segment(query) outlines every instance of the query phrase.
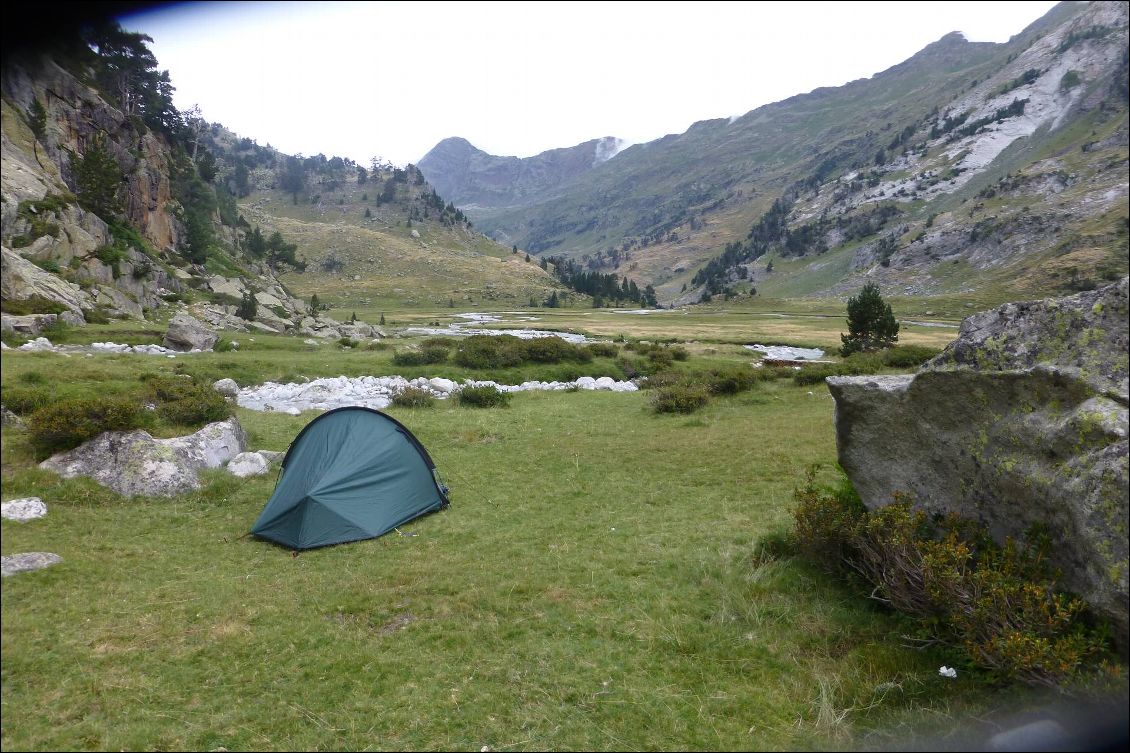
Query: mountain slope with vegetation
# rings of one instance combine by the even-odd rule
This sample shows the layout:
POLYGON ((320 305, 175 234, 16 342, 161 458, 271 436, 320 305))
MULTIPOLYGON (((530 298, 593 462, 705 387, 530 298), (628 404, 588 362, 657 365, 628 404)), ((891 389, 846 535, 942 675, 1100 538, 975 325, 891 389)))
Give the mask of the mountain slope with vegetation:
POLYGON ((323 304, 378 300, 403 305, 489 300, 528 303, 564 289, 549 273, 476 232, 462 212, 439 196, 416 169, 374 163, 367 169, 338 157, 285 155, 205 121, 197 109, 180 113, 172 104, 173 85, 148 48, 149 37, 102 24, 38 50, 4 60, 2 95, 3 214, 4 312, 14 315, 65 312, 69 323, 150 316, 171 306, 190 306, 193 313, 216 326, 332 335, 342 330, 306 300, 319 293, 323 304))
POLYGON ((577 175, 532 205, 488 211, 467 204, 467 213, 492 236, 539 254, 570 256, 592 269, 629 275, 638 284, 653 283, 664 301, 683 303, 734 295, 843 297, 867 279, 879 282, 887 293, 910 295, 982 294, 999 299, 1089 288, 1126 272, 1127 12, 1125 3, 1062 3, 1005 44, 973 43, 953 32, 906 61, 866 80, 814 91, 756 109, 738 118, 698 122, 684 133, 626 149, 612 160, 577 175))

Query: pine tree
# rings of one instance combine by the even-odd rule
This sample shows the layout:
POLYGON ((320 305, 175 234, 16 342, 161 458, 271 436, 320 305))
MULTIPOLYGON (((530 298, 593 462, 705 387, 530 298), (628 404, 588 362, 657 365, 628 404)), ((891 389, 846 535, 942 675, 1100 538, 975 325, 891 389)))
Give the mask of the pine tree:
POLYGON ((104 138, 99 133, 82 156, 73 158, 72 162, 76 185, 76 193, 82 206, 105 220, 112 220, 121 210, 117 195, 118 189, 122 182, 122 171, 117 162, 106 147, 104 138))
POLYGON ((899 322, 895 319, 890 305, 883 300, 878 285, 867 282, 857 296, 850 298, 847 305, 849 335, 841 335, 842 344, 841 355, 847 356, 857 352, 871 351, 893 346, 898 340, 899 322))
POLYGON ((255 297, 249 293, 245 292, 236 313, 239 317, 245 320, 250 321, 254 320, 257 314, 257 301, 255 297))
POLYGON ((383 312, 380 316, 379 322, 379 326, 383 326, 386 324, 386 320, 383 312))

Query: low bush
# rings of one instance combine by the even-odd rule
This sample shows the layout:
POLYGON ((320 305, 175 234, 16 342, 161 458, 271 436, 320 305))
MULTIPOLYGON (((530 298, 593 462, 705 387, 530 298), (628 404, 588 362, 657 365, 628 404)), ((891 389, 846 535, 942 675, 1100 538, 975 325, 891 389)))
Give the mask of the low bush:
POLYGON ((56 401, 35 411, 28 419, 28 427, 32 441, 37 451, 44 456, 71 449, 107 431, 126 431, 136 429, 144 425, 147 411, 135 400, 117 397, 64 399, 56 401))
POLYGON ((940 353, 941 350, 925 346, 901 345, 882 351, 881 355, 884 366, 894 368, 916 368, 940 353))
POLYGON ((387 343, 380 340, 372 340, 364 345, 364 349, 370 351, 383 351, 389 349, 390 345, 387 343))
POLYGON ((338 342, 341 347, 346 348, 356 348, 360 343, 357 339, 345 336, 339 338, 338 342))
POLYGON ((612 343, 589 343, 586 347, 590 354, 595 357, 616 358, 619 354, 619 349, 612 343))
POLYGON ((555 336, 537 338, 521 341, 520 350, 524 360, 540 363, 557 363, 563 361, 587 362, 592 360, 593 355, 586 347, 575 345, 555 336))
POLYGON ((420 344, 421 348, 443 348, 449 351, 459 343, 455 338, 439 336, 435 336, 424 339, 420 344))
POLYGON ((447 361, 449 349, 444 346, 426 345, 417 350, 396 351, 393 356, 393 364, 400 366, 414 366, 443 363, 447 361))
POLYGON ((717 369, 710 372, 707 377, 707 387, 713 395, 731 395, 752 389, 761 379, 753 368, 733 367, 726 369, 717 369))
POLYGON ((473 335, 465 339, 459 346, 454 357, 455 364, 469 368, 482 369, 498 369, 519 365, 523 360, 523 351, 520 339, 509 335, 473 335))
POLYGON ((709 399, 709 395, 706 389, 698 385, 674 384, 656 389, 652 399, 652 407, 656 413, 678 413, 689 414, 705 406, 709 399))
POLYGON ((171 424, 188 427, 196 427, 228 418, 231 414, 231 406, 223 396, 207 385, 183 377, 163 376, 149 376, 147 380, 147 398, 156 405, 157 414, 165 421, 171 424))
POLYGON ((675 386, 683 386, 689 383, 688 376, 684 373, 672 371, 663 371, 651 375, 641 382, 641 387, 645 389, 657 389, 675 386))
POLYGON ((883 508, 867 512, 845 479, 837 490, 817 488, 811 471, 805 485, 795 492, 795 543, 801 554, 829 570, 863 577, 873 598, 917 620, 923 642, 938 642, 963 648, 972 664, 987 671, 993 680, 1053 686, 1076 675, 1107 649, 1102 632, 1087 627, 1081 619, 1084 603, 1058 590, 1055 577, 1046 564, 1050 539, 1036 529, 1019 541, 1007 538, 1003 545, 995 544, 983 527, 955 516, 931 517, 915 509, 905 495, 883 508))
POLYGON ((465 386, 458 393, 458 398, 461 405, 477 407, 492 407, 508 405, 511 397, 509 393, 503 392, 490 385, 482 386, 465 386))
POLYGON ((5 387, 0 399, 7 409, 21 416, 26 416, 48 405, 52 400, 52 393, 50 389, 45 387, 26 387, 18 385, 5 387))
POLYGON ((396 406, 412 408, 426 407, 430 407, 434 405, 436 399, 432 393, 427 390, 414 387, 406 387, 393 395, 392 402, 396 406))

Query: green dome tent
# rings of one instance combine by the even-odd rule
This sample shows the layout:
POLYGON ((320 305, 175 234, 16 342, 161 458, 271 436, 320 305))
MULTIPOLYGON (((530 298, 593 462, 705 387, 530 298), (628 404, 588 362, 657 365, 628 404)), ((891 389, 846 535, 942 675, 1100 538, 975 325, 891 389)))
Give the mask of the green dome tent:
POLYGON ((309 423, 293 441, 282 462, 282 474, 267 505, 252 528, 252 534, 299 550, 377 537, 421 515, 445 508, 449 503, 430 456, 412 433, 395 419, 379 411, 358 406, 340 408, 326 412, 309 423))

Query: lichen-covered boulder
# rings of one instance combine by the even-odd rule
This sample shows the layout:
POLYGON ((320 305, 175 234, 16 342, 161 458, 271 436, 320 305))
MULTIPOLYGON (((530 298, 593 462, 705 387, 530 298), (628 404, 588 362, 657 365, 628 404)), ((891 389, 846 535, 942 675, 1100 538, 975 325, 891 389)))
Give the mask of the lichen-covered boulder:
POLYGON ((232 417, 225 421, 210 424, 190 435, 169 439, 156 439, 144 431, 122 432, 106 432, 72 450, 55 455, 40 463, 41 468, 55 472, 66 478, 86 476, 124 496, 142 495, 167 497, 201 488, 197 471, 223 466, 246 448, 246 436, 236 418, 232 417))
POLYGON ((204 351, 212 349, 218 339, 218 335, 198 320, 184 313, 179 313, 170 320, 163 342, 163 346, 172 350, 187 352, 195 350, 204 351))
POLYGON ((953 512, 985 523, 996 538, 1019 537, 1037 523, 1052 535, 1052 564, 1063 572, 1062 583, 1114 623, 1124 652, 1128 644, 1128 435, 1128 279, 1101 289, 1061 299, 1009 304, 965 319, 958 340, 912 376, 829 377, 828 384, 836 404, 836 427, 839 461, 868 508, 889 504, 897 493, 907 494, 916 505, 931 512, 953 512))

